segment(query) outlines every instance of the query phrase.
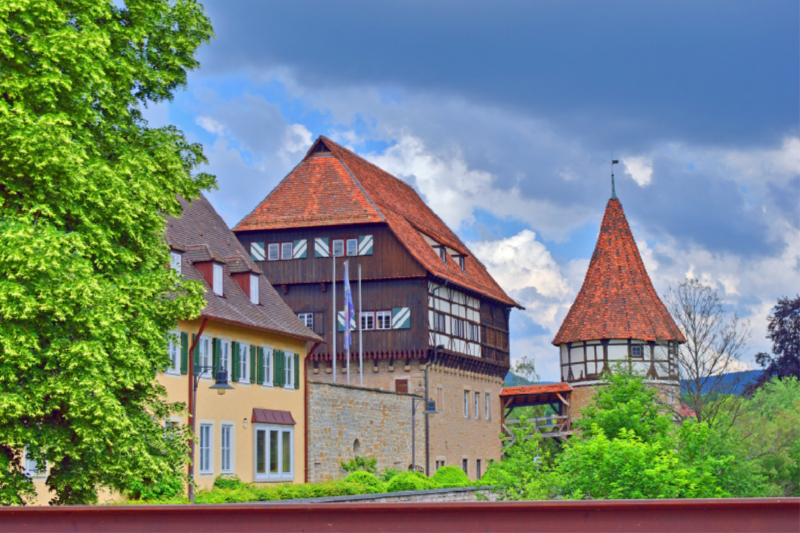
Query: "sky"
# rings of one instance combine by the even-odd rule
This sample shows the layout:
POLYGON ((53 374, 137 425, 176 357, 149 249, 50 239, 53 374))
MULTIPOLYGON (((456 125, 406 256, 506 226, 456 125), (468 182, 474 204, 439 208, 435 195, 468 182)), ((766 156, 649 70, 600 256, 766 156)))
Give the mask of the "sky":
POLYGON ((202 2, 214 26, 215 38, 197 52, 202 67, 189 75, 188 86, 170 102, 151 106, 145 111, 152 127, 175 124, 193 141, 202 143, 219 188, 207 196, 231 227, 253 209, 302 158, 317 135, 326 135, 410 184, 486 266, 506 291, 526 308, 511 312, 511 360, 532 356, 542 380, 559 381, 557 349, 550 344, 583 282, 610 192, 610 159, 618 159, 615 186, 654 286, 660 295, 690 276, 717 290, 728 311, 748 320, 752 329, 742 367, 754 367, 753 354, 771 349, 766 336, 767 316, 779 297, 800 293, 800 0, 734 1, 510 1, 280 2, 215 0, 202 2))

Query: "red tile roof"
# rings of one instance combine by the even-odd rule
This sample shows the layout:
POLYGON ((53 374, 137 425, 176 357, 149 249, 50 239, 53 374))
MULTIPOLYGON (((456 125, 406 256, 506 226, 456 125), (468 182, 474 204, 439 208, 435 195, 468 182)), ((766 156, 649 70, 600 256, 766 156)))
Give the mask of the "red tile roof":
POLYGON ((596 246, 582 287, 553 342, 554 345, 589 340, 616 339, 634 339, 648 341, 686 341, 654 289, 645 268, 619 200, 611 198, 607 205, 596 246))
POLYGON ((523 395, 532 395, 551 394, 561 392, 571 392, 573 389, 568 383, 562 382, 560 383, 538 385, 533 385, 509 387, 503 388, 500 394, 501 397, 523 395))
POLYGON ((520 307, 518 303, 511 299, 461 241, 427 205, 409 185, 322 135, 314 144, 304 159, 254 210, 235 226, 234 231, 265 230, 285 228, 385 222, 415 259, 434 275, 508 305, 520 307), (464 272, 454 259, 444 263, 434 249, 425 241, 420 232, 466 256, 464 272), (321 141, 330 151, 329 156, 321 156, 315 149, 321 141))

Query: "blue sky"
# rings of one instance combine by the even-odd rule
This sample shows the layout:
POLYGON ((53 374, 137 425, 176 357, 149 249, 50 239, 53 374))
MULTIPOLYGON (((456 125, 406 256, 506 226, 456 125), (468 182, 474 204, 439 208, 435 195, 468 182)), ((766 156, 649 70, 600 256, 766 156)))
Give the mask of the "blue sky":
POLYGON ((230 225, 237 222, 253 208, 300 159, 316 135, 328 135, 410 183, 473 250, 506 289, 528 309, 512 313, 512 357, 533 356, 544 379, 558 379, 556 350, 549 344, 581 285, 610 190, 609 167, 604 161, 618 158, 617 190, 658 293, 689 275, 717 289, 731 311, 752 322, 749 355, 767 349, 765 320, 777 297, 798 293, 800 273, 800 1, 737 2, 655 1, 428 2, 204 2, 217 36, 198 52, 202 67, 190 75, 188 88, 169 103, 152 107, 146 112, 153 126, 174 123, 203 145, 220 187, 209 198, 230 225))

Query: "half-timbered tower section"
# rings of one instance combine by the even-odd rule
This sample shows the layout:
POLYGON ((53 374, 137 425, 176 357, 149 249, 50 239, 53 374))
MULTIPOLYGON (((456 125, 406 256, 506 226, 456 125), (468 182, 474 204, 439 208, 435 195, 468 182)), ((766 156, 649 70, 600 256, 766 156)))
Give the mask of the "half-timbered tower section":
POLYGON ((594 386, 599 383, 603 373, 612 371, 614 365, 623 362, 648 378, 650 383, 659 388, 670 404, 678 401, 676 352, 679 344, 686 341, 655 291, 645 268, 619 200, 613 195, 607 205, 596 246, 582 287, 553 342, 560 350, 561 378, 573 386, 571 413, 575 418, 594 393, 594 386))
MULTIPOLYGON (((349 326, 354 329, 350 363, 350 384, 359 385, 359 349, 364 353, 364 386, 400 392, 424 393, 423 368, 430 363, 430 394, 443 414, 431 417, 431 469, 445 464, 458 465, 474 478, 485 470, 489 459, 499 459, 499 394, 510 360, 508 322, 511 307, 518 307, 455 234, 437 217, 410 186, 325 137, 319 137, 301 163, 260 204, 233 229, 240 241, 298 317, 326 341, 326 346, 309 356, 306 362, 310 380, 346 382, 347 359, 343 347, 344 319, 343 286, 344 262, 348 261, 355 308, 363 310, 349 326), (333 276, 335 261, 337 321, 333 321, 333 276), (338 375, 333 375, 334 334, 338 375), (361 273, 361 290, 357 282, 359 266, 361 273)), ((424 464, 424 453, 419 453, 417 462, 424 464)))

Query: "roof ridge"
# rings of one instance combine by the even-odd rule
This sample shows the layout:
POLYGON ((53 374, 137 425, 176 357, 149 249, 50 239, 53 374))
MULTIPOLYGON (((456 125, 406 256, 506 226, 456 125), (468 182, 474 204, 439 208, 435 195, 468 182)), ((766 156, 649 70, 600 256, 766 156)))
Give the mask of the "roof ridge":
POLYGON ((255 207, 240 220, 231 230, 235 232, 239 226, 244 221, 254 214, 257 209, 274 194, 278 191, 281 185, 290 178, 297 168, 307 159, 308 155, 295 165, 267 195, 264 199, 256 203, 255 207))
POLYGON ((385 222, 386 218, 381 211, 371 196, 365 189, 362 183, 358 180, 345 161, 344 161, 337 155, 333 155, 338 159, 345 169, 351 178, 356 184, 375 210, 381 219, 385 222))

